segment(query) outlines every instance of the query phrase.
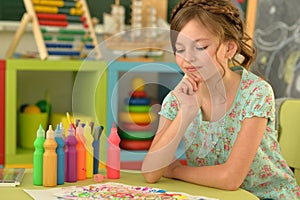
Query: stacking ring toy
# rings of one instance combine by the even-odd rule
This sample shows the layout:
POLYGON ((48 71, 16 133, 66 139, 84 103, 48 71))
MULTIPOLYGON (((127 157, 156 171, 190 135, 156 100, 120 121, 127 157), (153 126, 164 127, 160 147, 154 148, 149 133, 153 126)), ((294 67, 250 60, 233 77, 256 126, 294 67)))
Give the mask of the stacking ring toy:
POLYGON ((150 106, 148 105, 128 105, 126 106, 125 107, 125 111, 133 112, 144 113, 148 113, 150 109, 150 106))
POLYGON ((144 91, 144 85, 145 87, 144 83, 144 79, 139 77, 136 77, 132 79, 131 84, 132 89, 136 91, 144 91))
POLYGON ((137 113, 125 112, 121 112, 120 111, 119 116, 120 121, 127 123, 144 124, 148 124, 154 121, 155 121, 156 116, 152 113, 137 113))
POLYGON ((152 141, 153 140, 126 140, 122 139, 120 143, 120 147, 123 149, 130 150, 148 150, 150 148, 152 141))
POLYGON ((146 91, 132 91, 134 92, 130 93, 130 96, 134 98, 143 98, 147 97, 147 95, 146 91))
POLYGON ((122 123, 118 125, 120 126, 119 127, 124 130, 131 131, 151 131, 153 127, 152 126, 151 124, 145 124, 147 125, 142 124, 126 123, 122 123))
POLYGON ((120 129, 119 128, 118 133, 121 139, 136 140, 148 140, 153 139, 154 135, 154 133, 150 131, 125 131, 120 129))
POLYGON ((148 98, 126 98, 124 101, 125 104, 130 105, 149 105, 150 103, 150 99, 148 98))

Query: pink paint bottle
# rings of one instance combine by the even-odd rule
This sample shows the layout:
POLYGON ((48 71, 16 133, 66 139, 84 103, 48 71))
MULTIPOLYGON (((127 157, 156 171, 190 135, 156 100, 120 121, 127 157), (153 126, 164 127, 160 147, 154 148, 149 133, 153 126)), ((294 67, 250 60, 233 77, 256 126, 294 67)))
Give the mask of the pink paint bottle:
POLYGON ((68 130, 68 135, 66 139, 65 140, 65 181, 68 182, 76 182, 77 180, 77 153, 76 148, 77 140, 74 133, 74 129, 71 123, 70 126, 68 130))
POLYGON ((119 179, 120 177, 120 147, 119 149, 120 138, 117 132, 117 129, 115 123, 113 123, 110 133, 109 137, 108 135, 108 140, 107 159, 106 167, 107 169, 107 178, 112 179, 119 179))

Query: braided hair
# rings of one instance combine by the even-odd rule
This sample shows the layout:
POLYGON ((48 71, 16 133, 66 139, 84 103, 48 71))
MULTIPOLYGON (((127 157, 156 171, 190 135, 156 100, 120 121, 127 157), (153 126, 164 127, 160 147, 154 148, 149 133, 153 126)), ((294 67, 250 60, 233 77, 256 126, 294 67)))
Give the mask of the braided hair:
POLYGON ((177 38, 178 34, 185 25, 187 23, 192 19, 196 19, 208 29, 211 33, 219 38, 219 43, 230 40, 234 41, 237 45, 237 53, 243 56, 243 60, 241 62, 234 57, 232 61, 236 64, 242 65, 244 67, 249 70, 251 64, 256 56, 256 49, 246 43, 251 39, 245 31, 244 19, 242 18, 239 10, 234 3, 230 0, 181 0, 174 8, 171 14, 170 22, 171 26, 171 40, 172 46, 174 53, 176 50, 175 45, 177 38))

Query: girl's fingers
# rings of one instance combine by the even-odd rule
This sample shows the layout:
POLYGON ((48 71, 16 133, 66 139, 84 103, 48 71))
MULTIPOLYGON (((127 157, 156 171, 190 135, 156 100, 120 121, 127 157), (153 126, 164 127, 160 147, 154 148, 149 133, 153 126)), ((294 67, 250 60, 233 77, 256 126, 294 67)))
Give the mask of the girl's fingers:
POLYGON ((193 81, 189 80, 189 78, 185 77, 184 77, 180 83, 179 83, 175 89, 177 92, 182 93, 189 95, 192 95, 194 92, 194 88, 195 86, 193 85, 193 81))
POLYGON ((199 85, 202 81, 202 78, 200 74, 196 73, 187 73, 186 76, 193 85, 194 91, 197 91, 199 87, 199 85))
POLYGON ((187 88, 187 90, 185 92, 186 94, 191 95, 193 94, 195 90, 194 91, 195 85, 194 81, 191 81, 188 77, 184 80, 186 81, 184 82, 187 88))
POLYGON ((197 91, 198 89, 198 80, 197 82, 198 79, 196 77, 188 75, 187 77, 186 75, 186 79, 188 80, 192 87, 193 91, 197 91))

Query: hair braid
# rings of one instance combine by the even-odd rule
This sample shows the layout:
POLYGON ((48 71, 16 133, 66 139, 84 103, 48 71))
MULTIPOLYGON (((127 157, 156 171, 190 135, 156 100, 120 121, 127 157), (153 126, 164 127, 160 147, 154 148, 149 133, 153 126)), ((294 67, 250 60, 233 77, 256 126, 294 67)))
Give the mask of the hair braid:
POLYGON ((240 11, 235 7, 233 6, 229 6, 232 4, 228 4, 228 0, 218 0, 214 1, 200 0, 183 0, 175 6, 171 14, 171 22, 175 16, 178 12, 180 10, 185 7, 192 6, 198 6, 207 11, 214 14, 222 14, 227 17, 227 19, 235 25, 236 29, 242 32, 243 34, 244 28, 244 24, 241 18, 240 17, 240 11))
MULTIPOLYGON (((244 58, 243 63, 239 63, 248 69, 249 69, 250 65, 255 58, 256 50, 246 43, 251 39, 245 31, 244 19, 242 19, 239 10, 231 0, 182 0, 176 5, 172 11, 170 21, 171 19, 171 28, 172 26, 172 21, 177 19, 176 15, 184 9, 188 9, 188 7, 193 8, 198 7, 204 11, 213 15, 219 16, 223 16, 223 20, 222 22, 227 24, 227 27, 232 27, 225 37, 229 37, 230 39, 234 39, 238 44, 238 51, 244 58), (233 35, 233 30, 235 30, 235 38, 230 38, 234 36, 233 35)), ((238 61, 234 60, 238 63, 238 61)))

